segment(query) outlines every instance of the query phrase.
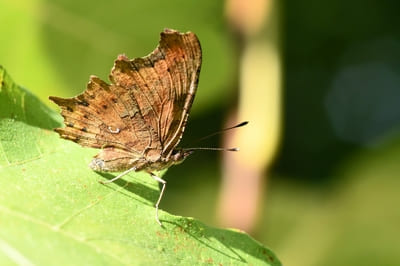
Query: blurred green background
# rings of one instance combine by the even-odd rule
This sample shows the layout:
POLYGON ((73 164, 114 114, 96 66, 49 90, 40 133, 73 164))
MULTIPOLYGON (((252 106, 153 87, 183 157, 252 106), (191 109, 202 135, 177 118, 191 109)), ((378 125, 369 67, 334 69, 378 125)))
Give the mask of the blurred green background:
MULTIPOLYGON (((281 1, 279 26, 282 46, 283 80, 283 128, 279 150, 270 174, 260 220, 252 235, 275 251, 285 265, 400 265, 400 28, 400 2, 371 0, 339 1, 307 1, 281 1)), ((222 127, 230 109, 235 105, 237 96, 238 42, 228 27, 224 13, 224 1, 201 1, 176 0, 164 1, 110 1, 30 0, 12 1, 0 0, 0 64, 4 66, 16 82, 26 87, 50 105, 48 95, 73 96, 83 91, 90 75, 94 74, 106 80, 117 54, 125 53, 130 58, 143 56, 151 52, 158 42, 160 31, 165 27, 197 33, 204 52, 199 88, 183 141, 183 146, 222 127)), ((172 167, 166 176, 168 188, 161 208, 174 214, 195 217, 210 224, 217 224, 215 213, 221 174, 219 154, 198 152, 178 167, 172 167)), ((204 146, 220 146, 217 138, 205 141, 204 146)), ((267 92, 259 97, 269 97, 267 92)))

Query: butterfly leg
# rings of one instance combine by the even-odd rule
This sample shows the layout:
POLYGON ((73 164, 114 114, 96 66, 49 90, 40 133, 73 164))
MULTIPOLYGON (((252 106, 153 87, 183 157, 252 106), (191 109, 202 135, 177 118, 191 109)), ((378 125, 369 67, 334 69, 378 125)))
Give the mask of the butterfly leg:
POLYGON ((158 199, 155 205, 156 209, 156 214, 155 218, 159 225, 162 226, 162 224, 159 219, 158 216, 159 205, 163 196, 165 188, 166 188, 166 181, 157 176, 152 173, 150 173, 151 177, 158 182, 162 184, 162 188, 158 199))
POLYGON ((136 170, 136 167, 133 167, 123 172, 117 176, 109 180, 105 181, 98 181, 102 184, 106 184, 111 183, 119 179, 129 173, 136 170))

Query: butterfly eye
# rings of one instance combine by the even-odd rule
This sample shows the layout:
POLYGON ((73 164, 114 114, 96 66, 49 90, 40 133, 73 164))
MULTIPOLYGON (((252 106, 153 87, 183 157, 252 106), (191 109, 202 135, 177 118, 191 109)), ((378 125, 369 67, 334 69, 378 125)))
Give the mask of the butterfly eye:
POLYGON ((105 164, 104 160, 96 158, 95 158, 90 162, 89 166, 90 168, 96 171, 99 171, 104 170, 105 166, 105 164))

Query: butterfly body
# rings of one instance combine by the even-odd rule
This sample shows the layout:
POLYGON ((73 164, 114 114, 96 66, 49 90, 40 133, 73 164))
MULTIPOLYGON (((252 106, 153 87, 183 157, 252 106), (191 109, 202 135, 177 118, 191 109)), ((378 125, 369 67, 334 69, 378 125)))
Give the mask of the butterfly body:
MULTIPOLYGON (((154 161, 149 160, 148 157, 123 157, 119 154, 117 155, 120 157, 113 157, 115 152, 117 153, 121 151, 116 151, 106 150, 106 152, 101 152, 90 162, 89 167, 95 171, 106 172, 115 172, 124 171, 135 167, 137 171, 145 171, 150 173, 155 171, 159 171, 169 167, 175 165, 182 163, 192 152, 181 149, 176 149, 169 158, 160 157, 154 161), (122 158, 116 161, 115 158, 122 158)), ((128 156, 131 156, 131 154, 127 153, 128 156)))

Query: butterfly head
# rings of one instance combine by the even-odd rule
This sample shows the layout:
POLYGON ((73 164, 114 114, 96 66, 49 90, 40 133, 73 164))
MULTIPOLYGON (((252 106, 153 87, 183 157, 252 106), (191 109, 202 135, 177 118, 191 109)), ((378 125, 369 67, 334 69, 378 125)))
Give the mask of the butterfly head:
POLYGON ((171 156, 171 160, 172 160, 174 164, 179 164, 183 162, 188 156, 194 152, 193 150, 188 150, 180 148, 176 148, 173 152, 171 156))

